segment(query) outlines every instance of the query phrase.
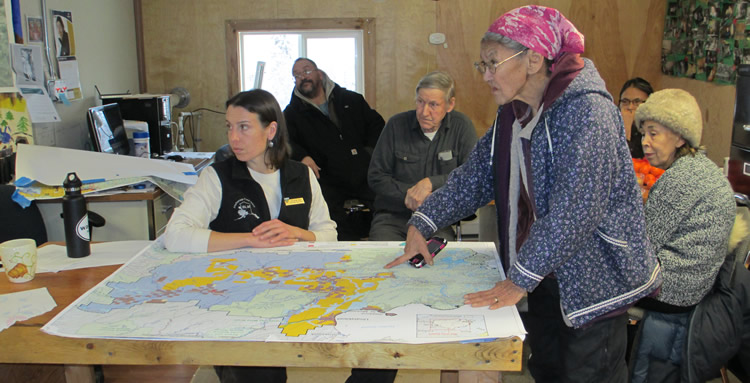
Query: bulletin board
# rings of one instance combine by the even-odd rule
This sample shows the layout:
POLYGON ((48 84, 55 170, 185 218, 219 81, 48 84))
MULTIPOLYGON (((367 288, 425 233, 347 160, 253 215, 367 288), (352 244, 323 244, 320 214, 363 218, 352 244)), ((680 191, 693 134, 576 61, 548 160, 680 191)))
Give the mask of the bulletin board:
POLYGON ((662 47, 662 73, 669 75, 728 85, 736 82, 738 64, 750 64, 750 1, 740 0, 668 0, 662 47))

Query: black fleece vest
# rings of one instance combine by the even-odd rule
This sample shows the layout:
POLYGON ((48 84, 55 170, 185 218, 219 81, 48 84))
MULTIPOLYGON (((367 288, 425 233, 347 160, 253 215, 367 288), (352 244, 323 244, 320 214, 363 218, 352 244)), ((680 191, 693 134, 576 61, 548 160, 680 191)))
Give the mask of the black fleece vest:
MULTIPOLYGON (((238 161, 234 156, 224 161, 212 164, 217 173, 222 186, 222 200, 217 217, 209 224, 209 228, 214 231, 228 233, 250 232, 259 224, 271 219, 267 201, 260 185, 252 177, 245 163, 238 161)), ((287 160, 280 169, 280 178, 282 201, 278 218, 281 222, 307 230, 309 223, 309 213, 311 205, 311 192, 309 176, 307 166, 295 161, 287 160)))

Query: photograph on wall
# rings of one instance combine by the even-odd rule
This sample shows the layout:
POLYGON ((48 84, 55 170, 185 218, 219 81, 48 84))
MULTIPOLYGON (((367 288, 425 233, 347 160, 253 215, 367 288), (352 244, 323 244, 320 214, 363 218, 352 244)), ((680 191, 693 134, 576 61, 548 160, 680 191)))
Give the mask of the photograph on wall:
POLYGON ((75 56, 75 36, 72 16, 72 12, 68 11, 60 11, 52 10, 52 20, 56 46, 56 57, 64 57, 75 56))
POLYGON ((43 22, 41 18, 27 17, 27 28, 28 42, 33 43, 38 43, 43 41, 43 22))
POLYGON ((41 46, 35 45, 29 45, 11 44, 12 60, 12 67, 16 75, 17 86, 31 85, 40 86, 44 86, 44 77, 41 46))
POLYGON ((668 0, 662 49, 662 72, 670 76, 683 77, 722 84, 735 84, 738 64, 750 63, 750 9, 750 2, 743 0, 668 0))
POLYGON ((25 98, 19 93, 0 93, 0 151, 9 147, 15 152, 18 143, 34 144, 30 117, 28 113, 25 98))
POLYGON ((10 2, 7 0, 0 0, 0 91, 12 91, 14 85, 11 64, 10 44, 12 41, 12 33, 10 29, 12 25, 10 7, 10 2))

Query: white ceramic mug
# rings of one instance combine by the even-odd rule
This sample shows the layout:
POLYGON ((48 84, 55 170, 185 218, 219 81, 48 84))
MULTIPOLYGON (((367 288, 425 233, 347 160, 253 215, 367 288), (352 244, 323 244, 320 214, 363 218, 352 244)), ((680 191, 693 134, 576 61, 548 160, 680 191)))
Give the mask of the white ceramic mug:
POLYGON ((18 239, 6 241, 0 244, 0 255, 3 266, 10 282, 17 283, 21 283, 31 281, 35 275, 37 264, 37 247, 34 239, 18 239))

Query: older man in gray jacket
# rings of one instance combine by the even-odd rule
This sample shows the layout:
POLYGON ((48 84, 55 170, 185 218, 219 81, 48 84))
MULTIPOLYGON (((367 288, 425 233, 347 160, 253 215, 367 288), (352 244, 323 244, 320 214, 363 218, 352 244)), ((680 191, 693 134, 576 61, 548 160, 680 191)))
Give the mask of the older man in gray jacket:
MULTIPOLYGON (((406 239, 407 222, 411 215, 431 192, 442 186, 451 171, 466 161, 477 140, 473 124, 467 116, 455 110, 455 87, 453 79, 444 72, 430 72, 420 80, 416 88, 416 109, 395 115, 387 123, 376 145, 368 172, 368 183, 376 195, 374 205, 376 210, 368 239, 378 241, 397 241, 406 239)), ((435 234, 450 239, 455 238, 451 227, 444 227, 435 234)))

